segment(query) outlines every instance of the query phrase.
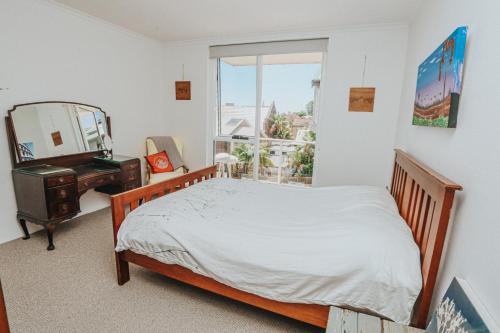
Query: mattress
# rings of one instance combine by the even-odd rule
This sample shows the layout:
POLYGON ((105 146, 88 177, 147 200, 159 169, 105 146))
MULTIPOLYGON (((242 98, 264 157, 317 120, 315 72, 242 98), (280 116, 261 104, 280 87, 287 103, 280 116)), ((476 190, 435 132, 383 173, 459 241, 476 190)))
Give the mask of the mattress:
POLYGON ((311 188, 290 187, 245 180, 215 178, 159 198, 140 206, 128 215, 119 229, 116 251, 130 250, 168 264, 176 264, 235 288, 267 298, 284 302, 344 306, 369 311, 403 324, 409 323, 412 309, 421 288, 420 253, 409 228, 399 214, 394 200, 385 189, 366 186, 346 186, 311 188))

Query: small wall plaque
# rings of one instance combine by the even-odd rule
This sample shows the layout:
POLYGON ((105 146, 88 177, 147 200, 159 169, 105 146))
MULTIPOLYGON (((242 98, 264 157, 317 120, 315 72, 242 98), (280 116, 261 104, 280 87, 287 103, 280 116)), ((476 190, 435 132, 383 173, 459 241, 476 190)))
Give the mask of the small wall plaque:
POLYGON ((375 92, 375 88, 350 88, 349 107, 349 112, 373 112, 374 106, 375 92))
POLYGON ((176 100, 191 100, 191 82, 189 81, 177 81, 175 82, 176 96, 176 100))
POLYGON ((55 146, 58 146, 63 144, 63 143, 60 131, 55 132, 51 133, 52 139, 55 146))

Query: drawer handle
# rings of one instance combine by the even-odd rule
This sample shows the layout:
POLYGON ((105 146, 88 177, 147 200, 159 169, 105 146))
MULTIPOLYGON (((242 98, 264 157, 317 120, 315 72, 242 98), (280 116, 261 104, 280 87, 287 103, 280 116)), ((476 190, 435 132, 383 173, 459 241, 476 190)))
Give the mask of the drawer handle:
POLYGON ((60 205, 60 211, 61 213, 65 213, 69 210, 69 206, 67 204, 64 204, 60 205))
POLYGON ((67 196, 67 191, 63 189, 59 190, 59 197, 62 198, 66 198, 67 196))
POLYGON ((65 179, 64 177, 59 177, 58 179, 59 183, 64 183, 65 179))

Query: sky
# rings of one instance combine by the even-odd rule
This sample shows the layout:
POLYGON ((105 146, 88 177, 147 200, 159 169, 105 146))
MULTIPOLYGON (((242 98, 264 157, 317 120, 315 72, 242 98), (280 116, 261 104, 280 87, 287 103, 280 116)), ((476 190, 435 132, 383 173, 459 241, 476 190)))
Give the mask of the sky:
POLYGON ((442 78, 439 82, 439 67, 443 51, 443 43, 418 67, 417 93, 416 100, 419 105, 424 106, 427 104, 432 104, 432 99, 435 95, 437 99, 441 99, 443 95, 444 83, 444 79, 446 76, 446 87, 445 96, 449 91, 457 93, 461 92, 462 73, 464 58, 467 29, 467 27, 462 27, 457 29, 450 35, 449 40, 453 39, 454 43, 453 55, 450 50, 445 53, 445 65, 442 69, 442 78), (450 66, 449 59, 452 55, 452 63, 450 66))
MULTIPOLYGON (((289 64, 285 65, 264 65, 263 72, 263 85, 262 98, 264 105, 270 105, 274 100, 278 113, 297 112, 305 110, 305 105, 314 98, 314 91, 311 85, 312 80, 320 77, 321 68, 321 64, 289 64)), ((234 103, 241 106, 254 106, 256 102, 256 66, 234 66, 226 64, 222 60, 221 65, 221 100, 222 104, 229 103, 234 103)))

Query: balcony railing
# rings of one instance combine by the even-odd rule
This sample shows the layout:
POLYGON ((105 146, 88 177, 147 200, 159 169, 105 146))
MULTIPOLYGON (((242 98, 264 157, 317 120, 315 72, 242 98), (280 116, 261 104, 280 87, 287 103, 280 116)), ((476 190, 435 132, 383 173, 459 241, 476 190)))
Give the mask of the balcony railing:
POLYGON ((273 183, 306 186, 311 186, 312 181, 315 147, 315 142, 305 141, 276 139, 270 138, 259 138, 259 162, 254 164, 255 146, 256 142, 255 139, 243 140, 223 139, 221 140, 217 139, 215 145, 215 162, 219 162, 224 168, 223 173, 234 178, 249 178, 273 183), (257 175, 253 172, 256 164, 258 170, 257 175))

